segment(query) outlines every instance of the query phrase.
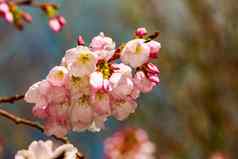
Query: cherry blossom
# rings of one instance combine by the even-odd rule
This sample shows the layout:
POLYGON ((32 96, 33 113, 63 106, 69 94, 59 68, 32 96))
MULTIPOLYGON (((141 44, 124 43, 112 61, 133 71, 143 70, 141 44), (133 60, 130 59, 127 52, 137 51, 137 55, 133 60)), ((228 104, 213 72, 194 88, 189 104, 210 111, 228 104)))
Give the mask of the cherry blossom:
POLYGON ((107 138, 104 143, 104 148, 105 158, 108 159, 155 159, 154 153, 155 151, 155 146, 149 139, 147 134, 144 130, 137 128, 125 128, 117 132, 111 137, 107 138))
POLYGON ((96 70, 97 56, 91 51, 90 51, 88 47, 78 46, 77 48, 71 49, 67 51, 66 52, 65 60, 70 73, 74 76, 77 77, 82 77, 86 75, 88 75, 96 70))
POLYGON ((33 115, 44 120, 45 133, 49 135, 55 135, 61 137, 65 136, 70 131, 75 131, 79 132, 87 130, 92 131, 99 131, 105 127, 104 123, 112 116, 121 121, 126 119, 130 114, 135 112, 137 107, 137 99, 141 92, 146 93, 150 92, 160 81, 159 76, 160 72, 158 68, 150 62, 150 52, 158 54, 159 49, 152 49, 145 39, 134 39, 128 42, 124 47, 115 50, 115 44, 113 40, 101 33, 95 37, 94 36, 88 48, 81 36, 76 40, 79 45, 66 51, 65 55, 62 59, 60 66, 56 66, 51 69, 45 79, 34 84, 29 88, 25 95, 25 100, 29 103, 35 104, 32 111, 33 115))
POLYGON ((76 159, 76 154, 78 150, 72 145, 70 144, 65 144, 60 146, 55 149, 52 141, 48 140, 49 141, 43 141, 39 140, 41 141, 33 141, 29 146, 27 150, 22 150, 18 151, 16 155, 15 154, 15 159, 56 159, 60 157, 64 158, 65 159, 76 159))
POLYGON ((100 33, 99 35, 93 38, 89 46, 92 51, 98 56, 98 59, 104 59, 108 60, 112 57, 113 53, 114 55, 115 43, 110 37, 107 37, 103 34, 105 33, 100 33))
POLYGON ((0 1, 0 17, 1 17, 5 18, 3 19, 10 23, 12 23, 14 19, 13 16, 12 12, 11 12, 8 4, 6 4, 8 3, 4 1, 0 1))
POLYGON ((140 66, 147 62, 148 62, 150 53, 150 47, 146 44, 144 39, 135 39, 130 41, 129 41, 124 48, 121 53, 121 60, 126 64, 128 64, 135 68, 140 66))
POLYGON ((158 57, 158 54, 161 48, 161 44, 158 42, 153 40, 147 43, 150 49, 150 52, 149 57, 152 59, 154 59, 158 57))
POLYGON ((147 28, 141 27, 136 30, 135 35, 139 37, 139 38, 143 38, 144 36, 148 34, 148 33, 146 29, 147 28))

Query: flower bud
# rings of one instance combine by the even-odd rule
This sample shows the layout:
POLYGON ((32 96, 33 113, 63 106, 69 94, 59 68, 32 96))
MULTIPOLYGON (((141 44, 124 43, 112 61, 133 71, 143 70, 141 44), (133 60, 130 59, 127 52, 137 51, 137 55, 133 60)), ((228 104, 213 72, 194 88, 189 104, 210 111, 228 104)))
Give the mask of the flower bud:
POLYGON ((146 29, 147 28, 141 27, 136 30, 135 35, 139 37, 139 38, 143 38, 144 36, 148 34, 148 33, 146 29))

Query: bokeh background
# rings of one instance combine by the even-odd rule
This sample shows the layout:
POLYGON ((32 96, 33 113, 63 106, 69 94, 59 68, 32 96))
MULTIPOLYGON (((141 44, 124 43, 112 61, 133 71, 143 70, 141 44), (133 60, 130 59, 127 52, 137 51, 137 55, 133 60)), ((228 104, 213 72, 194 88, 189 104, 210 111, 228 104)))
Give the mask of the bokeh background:
MULTIPOLYGON (((47 27, 47 20, 38 9, 26 9, 33 14, 33 23, 27 26, 23 32, 16 31, 15 28, 0 21, 0 96, 9 96, 24 93, 32 83, 44 78, 47 74, 51 67, 59 63, 66 50, 75 46, 75 40, 79 34, 83 35, 87 42, 101 31, 112 37, 117 43, 124 42, 130 39, 135 29, 140 26, 145 26, 149 31, 161 31, 159 39, 162 45, 161 53, 159 59, 154 61, 161 68, 161 84, 148 94, 142 95, 139 101, 139 109, 124 122, 120 122, 110 119, 107 123, 107 128, 99 133, 71 133, 69 137, 89 159, 103 159, 103 140, 124 125, 140 127, 148 131, 150 137, 156 144, 157 148, 156 159, 210 159, 213 153, 223 154, 228 159, 238 159, 238 52, 238 9, 237 0, 55 0, 61 7, 61 13, 69 22, 61 33, 54 33, 47 27)), ((5 141, 4 153, 1 154, 0 158, 7 159, 13 158, 15 152, 19 149, 26 148, 32 140, 47 138, 36 130, 22 126, 17 126, 0 117, 0 133, 5 141)), ((14 105, 4 105, 0 106, 19 115, 35 120, 31 114, 32 105, 19 102, 14 105)))

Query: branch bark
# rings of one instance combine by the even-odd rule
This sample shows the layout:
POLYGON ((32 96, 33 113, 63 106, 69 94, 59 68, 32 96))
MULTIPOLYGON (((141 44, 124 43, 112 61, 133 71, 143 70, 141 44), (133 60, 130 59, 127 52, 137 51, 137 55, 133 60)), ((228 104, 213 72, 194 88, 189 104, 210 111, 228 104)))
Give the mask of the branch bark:
POLYGON ((24 95, 14 95, 16 96, 4 97, 0 97, 0 104, 5 103, 11 103, 12 104, 19 100, 22 100, 24 97, 24 95))
MULTIPOLYGON (((24 125, 40 130, 42 132, 44 132, 44 127, 40 124, 36 122, 19 117, 5 110, 1 109, 0 110, 0 116, 5 117, 7 119, 8 119, 13 122, 17 125, 24 125)), ((54 135, 52 135, 52 137, 59 141, 60 141, 67 144, 67 143, 71 143, 70 142, 66 137, 58 137, 54 135)), ((77 158, 80 159, 85 159, 83 155, 82 154, 78 152, 77 154, 77 158)))

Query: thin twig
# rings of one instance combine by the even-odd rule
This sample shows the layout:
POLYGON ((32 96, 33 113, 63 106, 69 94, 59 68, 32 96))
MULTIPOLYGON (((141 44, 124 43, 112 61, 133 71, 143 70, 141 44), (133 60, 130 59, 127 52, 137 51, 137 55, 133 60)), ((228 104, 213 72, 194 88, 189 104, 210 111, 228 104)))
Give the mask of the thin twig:
POLYGON ((5 103, 12 103, 10 104, 17 102, 15 101, 22 100, 24 97, 24 95, 14 95, 16 96, 4 97, 0 97, 0 104, 5 103))
POLYGON ((158 36, 159 38, 160 32, 156 32, 150 35, 147 36, 149 37, 146 37, 145 43, 147 43, 157 38, 158 36))
POLYGON ((38 2, 34 0, 18 0, 14 2, 16 4, 20 6, 20 5, 23 6, 28 6, 37 8, 41 8, 42 10, 43 5, 48 4, 49 4, 55 7, 55 8, 59 8, 60 7, 56 4, 52 3, 44 3, 38 2))
MULTIPOLYGON (((30 120, 24 119, 13 114, 5 110, 1 109, 0 110, 0 116, 2 116, 10 120, 16 124, 18 125, 22 124, 20 125, 24 125, 40 130, 42 132, 44 132, 44 127, 40 124, 36 122, 34 122, 30 120)), ((52 135, 53 139, 54 137, 55 139, 67 144, 67 143, 71 143, 70 142, 66 137, 58 137, 54 135, 52 135)), ((84 156, 80 153, 78 152, 77 154, 77 158, 80 159, 84 159, 84 156)))

